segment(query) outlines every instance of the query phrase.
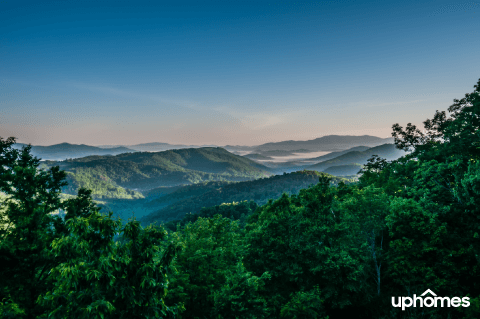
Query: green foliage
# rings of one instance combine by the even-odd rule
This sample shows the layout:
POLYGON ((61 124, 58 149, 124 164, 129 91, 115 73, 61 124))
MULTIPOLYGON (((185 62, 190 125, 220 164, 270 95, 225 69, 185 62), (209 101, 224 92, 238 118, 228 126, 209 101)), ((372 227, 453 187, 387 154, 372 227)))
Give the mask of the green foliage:
POLYGON ((480 296, 476 296, 478 297, 472 298, 470 300, 470 306, 468 307, 461 307, 458 311, 463 315, 458 315, 461 316, 465 319, 472 319, 479 318, 480 316, 480 296))
POLYGON ((432 120, 425 121, 425 130, 421 131, 409 123, 404 131, 398 124, 393 127, 396 146, 411 153, 391 162, 374 155, 365 165, 358 185, 341 185, 327 190, 318 185, 302 192, 297 196, 285 196, 260 208, 250 218, 246 236, 249 249, 245 258, 246 268, 256 275, 268 270, 274 280, 266 282, 266 299, 274 317, 281 315, 292 317, 344 316, 355 309, 366 317, 385 318, 451 318, 463 316, 475 317, 476 299, 472 300, 472 308, 411 308, 404 312, 391 306, 389 298, 393 296, 410 296, 431 289, 441 296, 479 296, 480 235, 479 207, 480 173, 479 131, 480 125, 480 80, 474 92, 457 101, 449 108, 450 116, 443 112, 437 112, 432 120), (321 243, 328 248, 328 254, 324 254, 315 244, 321 243), (316 293, 310 293, 317 286, 316 293))
POLYGON ((25 316, 25 311, 19 307, 19 305, 11 300, 11 298, 4 298, 0 303, 0 314, 3 316, 1 317, 6 319, 13 318, 21 318, 25 316))
POLYGON ((114 220, 95 211, 87 217, 72 217, 66 223, 69 235, 52 242, 52 253, 57 257, 68 256, 68 259, 51 270, 48 278, 52 283, 54 289, 39 297, 38 302, 50 310, 48 318, 165 318, 174 314, 175 310, 166 306, 163 300, 167 291, 166 267, 173 257, 173 251, 170 246, 162 255, 159 248, 166 235, 165 231, 151 227, 143 229, 137 221, 131 221, 122 227, 122 222, 114 220), (120 240, 114 241, 116 233, 120 240))
POLYGON ((179 201, 188 199, 193 197, 200 196, 210 191, 216 190, 221 188, 227 185, 232 184, 232 182, 216 181, 212 181, 210 182, 205 182, 197 183, 192 185, 188 185, 173 187, 169 190, 164 188, 158 188, 147 192, 147 202, 144 206, 155 208, 164 207, 179 201))
POLYGON ((75 173, 69 172, 67 174, 67 181, 70 185, 64 188, 63 191, 71 194, 76 192, 81 188, 85 188, 92 191, 92 197, 100 199, 107 199, 111 198, 120 199, 137 199, 145 197, 141 193, 118 186, 115 182, 105 175, 91 168, 86 168, 82 169, 76 169, 75 173))
POLYGON ((19 150, 11 148, 15 141, 12 137, 4 141, 0 137, 0 190, 6 195, 1 202, 3 208, 0 229, 0 277, 2 281, 0 288, 0 300, 11 300, 8 307, 2 310, 19 314, 23 312, 28 319, 41 313, 41 308, 36 305, 37 296, 49 288, 45 281, 49 269, 55 264, 55 260, 49 253, 50 244, 59 236, 58 227, 61 221, 58 217, 51 215, 61 206, 60 195, 61 188, 65 185, 65 173, 54 167, 48 170, 37 170, 40 160, 31 156, 29 146, 19 150))
MULTIPOLYGON (((390 163, 377 158, 372 159, 364 168, 364 173, 360 180, 360 187, 371 185, 382 188, 390 197, 389 211, 385 219, 389 240, 386 252, 388 267, 385 272, 389 285, 389 294, 394 295, 404 295, 419 294, 428 288, 434 290, 438 295, 453 296, 479 295, 480 289, 478 284, 480 256, 479 251, 480 243, 478 235, 480 228, 478 202, 479 195, 480 153, 478 148, 480 137, 480 80, 475 87, 475 91, 460 100, 454 100, 454 104, 448 109, 449 113, 437 111, 433 118, 424 122, 425 131, 409 123, 404 130, 398 123, 394 125, 392 134, 398 147, 412 152, 401 159, 390 163)), ((423 309, 424 314, 438 318, 457 317, 458 313, 451 309, 423 309)), ((409 314, 419 316, 421 312, 412 309, 409 314)))
MULTIPOLYGON (((480 278, 480 79, 473 92, 454 102, 447 113, 437 111, 433 119, 424 121, 425 131, 410 124, 404 129, 398 123, 392 127, 396 146, 406 154, 392 162, 375 155, 365 163, 358 184, 326 174, 308 171, 239 183, 208 183, 173 189, 156 189, 143 200, 145 205, 169 205, 143 221, 176 219, 177 231, 169 234, 161 227, 142 227, 135 219, 125 224, 102 213, 92 199, 92 191, 80 188, 76 196, 61 196, 67 174, 50 163, 43 165, 30 154, 30 148, 13 149, 14 139, 0 140, 0 311, 5 318, 233 318, 477 318, 479 311, 480 278), (430 288, 439 296, 471 296, 469 308, 409 308, 404 311, 391 305, 390 297, 419 295, 430 288)), ((100 192, 122 183, 149 184, 155 176, 183 177, 187 182, 207 180, 211 177, 250 178, 259 172, 245 159, 234 159, 224 149, 207 149, 125 154, 115 157, 92 157, 63 163, 78 180, 100 192), (91 180, 105 175, 104 184, 91 180)))
POLYGON ((321 296, 321 292, 318 285, 311 290, 306 292, 302 291, 297 292, 292 294, 290 301, 283 306, 279 315, 283 318, 301 319, 314 318, 319 318, 328 319, 328 316, 324 317, 323 302, 320 296, 321 296))
POLYGON ((250 319, 264 318, 267 312, 266 302, 259 294, 263 289, 265 282, 270 277, 268 273, 264 273, 261 277, 257 277, 248 272, 242 263, 238 263, 235 268, 227 277, 225 283, 221 288, 214 292, 214 306, 212 318, 237 319, 250 319))
POLYGON ((256 295, 256 291, 261 288, 264 277, 254 277, 243 268, 241 262, 245 249, 238 222, 217 215, 212 218, 200 218, 194 223, 190 223, 173 234, 173 243, 181 248, 173 263, 174 271, 171 276, 171 281, 167 301, 171 303, 182 303, 186 309, 182 316, 186 318, 242 318, 241 314, 248 318, 263 312, 263 301, 256 295), (222 291, 232 293, 230 296, 218 295, 222 291), (239 287, 248 289, 242 292, 239 287))
MULTIPOLYGON (((290 303, 286 309, 293 309, 297 298, 302 298, 301 291, 306 293, 318 286, 322 291, 317 297, 328 303, 330 307, 341 308, 351 305, 362 298, 360 294, 364 285, 365 252, 357 245, 358 227, 349 215, 335 207, 335 191, 329 187, 329 177, 321 176, 319 184, 300 192, 298 196, 282 196, 279 200, 270 202, 259 209, 250 217, 246 237, 249 249, 245 259, 246 266, 256 275, 266 272, 271 274, 271 280, 266 283, 266 295, 273 317, 278 317, 284 305, 290 303)), ((318 305, 317 313, 323 313, 319 303, 314 301, 311 305, 318 305)))
POLYGON ((355 175, 361 170, 362 166, 363 165, 357 164, 351 164, 347 165, 341 165, 331 166, 324 170, 323 172, 336 176, 350 176, 355 175))
POLYGON ((248 202, 243 200, 243 202, 223 203, 223 204, 211 207, 206 207, 202 208, 199 214, 187 214, 182 220, 169 222, 164 225, 164 227, 170 230, 175 231, 178 224, 181 226, 185 226, 187 223, 194 222, 200 218, 210 218, 219 215, 223 217, 229 218, 233 220, 239 220, 239 225, 244 228, 246 221, 247 217, 253 213, 258 207, 256 203, 252 201, 248 202))
MULTIPOLYGON (((199 214, 202 208, 216 206, 225 203, 239 202, 247 200, 256 202, 258 204, 263 204, 267 203, 269 199, 275 199, 280 197, 283 193, 292 194, 297 194, 300 190, 317 183, 319 177, 326 174, 313 171, 309 171, 306 170, 297 172, 249 181, 222 185, 218 188, 214 188, 202 194, 181 200, 150 214, 141 220, 145 223, 162 222, 172 220, 179 220, 188 214, 199 214)), ((332 179, 331 183, 335 185, 343 181, 348 183, 348 180, 342 178, 330 176, 332 179)))
POLYGON ((167 244, 164 252, 160 248, 165 240, 166 232, 162 229, 150 227, 143 229, 137 221, 132 221, 123 226, 121 222, 99 213, 99 208, 93 203, 90 190, 80 188, 77 196, 62 200, 60 191, 66 184, 65 180, 66 174, 56 166, 47 170, 39 169, 39 160, 31 156, 29 145, 21 150, 13 149, 14 139, 0 140, 0 185, 1 195, 0 242, 0 275, 2 282, 0 289, 0 309, 2 318, 166 318, 175 315, 176 307, 167 307, 164 302, 168 283, 165 270, 174 257, 175 249, 167 244), (57 214, 61 209, 64 213, 64 219, 57 214))

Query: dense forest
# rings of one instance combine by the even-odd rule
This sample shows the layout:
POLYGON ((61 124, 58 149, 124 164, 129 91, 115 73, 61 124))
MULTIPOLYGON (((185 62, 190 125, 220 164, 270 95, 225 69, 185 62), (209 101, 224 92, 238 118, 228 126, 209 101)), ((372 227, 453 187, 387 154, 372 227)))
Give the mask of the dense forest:
MULTIPOLYGON (((480 84, 479 80, 473 92, 454 102, 446 111, 438 111, 419 128, 409 123, 406 127, 393 125, 394 144, 406 154, 392 161, 373 155, 363 167, 358 182, 347 183, 324 173, 312 175, 316 182, 294 194, 284 194, 261 205, 240 200, 210 207, 200 207, 198 212, 180 217, 174 224, 142 226, 135 218, 124 222, 102 213, 93 200, 91 190, 79 188, 76 196, 61 197, 62 190, 67 186, 67 173, 57 166, 41 167, 40 160, 31 155, 30 145, 20 150, 14 148, 15 138, 0 139, 0 312, 3 318, 381 318, 480 318, 480 84)), ((220 185, 222 189, 237 191, 233 184, 220 185)))
MULTIPOLYGON (((180 218, 189 213, 198 213, 201 208, 239 201, 250 200, 258 204, 264 204, 270 199, 280 197, 284 191, 289 194, 297 194, 300 190, 318 182, 318 172, 312 171, 301 171, 292 173, 272 176, 251 181, 236 182, 218 181, 201 182, 193 184, 170 187, 161 187, 141 192, 140 197, 132 198, 105 198, 99 199, 92 194, 96 203, 101 207, 103 212, 113 212, 116 217, 127 219, 133 216, 143 221, 145 226, 153 222, 159 223, 180 218)), ((354 181, 355 177, 348 178, 331 176, 335 182, 343 181, 347 183, 354 181)), ((356 173, 361 168, 356 167, 356 173)), ((66 193, 61 196, 71 196, 66 193)), ((134 192, 126 189, 126 191, 134 192)))
MULTIPOLYGON (((214 182, 207 183, 204 187, 187 186, 191 195, 191 190, 196 189, 202 193, 197 196, 191 196, 187 197, 182 193, 174 192, 149 203, 148 206, 158 206, 166 200, 173 200, 172 204, 153 212, 142 218, 142 221, 147 224, 178 219, 189 213, 199 213, 202 208, 227 203, 237 202, 245 200, 251 200, 259 204, 265 204, 269 199, 281 197, 282 193, 293 194, 297 194, 301 189, 306 188, 318 182, 318 176, 323 175, 315 171, 300 171, 297 172, 269 177, 250 181, 225 184, 221 186, 214 182), (210 185, 219 185, 216 187, 210 187, 210 185)), ((332 176, 332 183, 338 184, 340 182, 350 182, 351 180, 332 176)))

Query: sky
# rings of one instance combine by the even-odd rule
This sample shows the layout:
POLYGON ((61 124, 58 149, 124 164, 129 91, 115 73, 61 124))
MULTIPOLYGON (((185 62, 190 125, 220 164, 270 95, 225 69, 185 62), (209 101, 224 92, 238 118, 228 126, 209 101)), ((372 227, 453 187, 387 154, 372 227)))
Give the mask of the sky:
POLYGON ((19 142, 41 145, 50 145, 64 142, 93 145, 114 144, 128 145, 151 142, 197 145, 252 145, 287 140, 308 140, 327 135, 370 135, 390 138, 393 123, 419 125, 438 110, 446 110, 453 100, 473 91, 473 86, 480 77, 480 2, 456 0, 412 1, 261 1, 141 1, 40 1, 0 0, 0 138, 15 136, 19 142))

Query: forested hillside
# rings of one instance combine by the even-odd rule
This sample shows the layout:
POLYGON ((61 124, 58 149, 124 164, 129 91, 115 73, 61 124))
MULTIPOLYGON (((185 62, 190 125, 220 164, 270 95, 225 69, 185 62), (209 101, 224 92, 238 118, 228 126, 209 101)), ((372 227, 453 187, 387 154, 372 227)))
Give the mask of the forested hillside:
POLYGON ((194 223, 200 218, 212 218, 218 215, 225 218, 228 218, 232 220, 238 220, 240 227, 244 227, 246 223, 248 217, 255 212, 259 205, 253 201, 243 201, 241 202, 224 203, 219 205, 208 207, 203 207, 199 212, 195 213, 189 213, 185 215, 182 219, 178 220, 174 220, 166 223, 162 225, 166 229, 170 231, 176 231, 178 227, 183 227, 190 223, 194 223))
MULTIPOLYGON (((249 159, 232 154, 221 148, 199 148, 197 149, 190 149, 172 150, 154 153, 142 152, 123 154, 115 156, 91 156, 59 162, 48 162, 44 164, 50 167, 57 165, 69 173, 69 187, 65 188, 66 193, 73 193, 80 187, 87 187, 94 190, 94 194, 100 198, 112 198, 109 193, 123 193, 118 187, 128 188, 135 190, 147 190, 162 186, 170 186, 183 185, 207 181, 239 181, 250 180, 271 175, 267 168, 249 159)), ((126 191, 125 196, 119 198, 138 197, 138 194, 126 191)))
POLYGON ((363 166, 359 164, 351 164, 349 165, 343 165, 331 166, 324 170, 323 171, 323 172, 336 176, 353 176, 357 175, 363 166))
POLYGON ((214 182, 202 182, 190 185, 185 185, 170 187, 162 187, 143 192, 141 198, 132 199, 110 198, 105 198, 97 201, 103 212, 113 212, 115 216, 127 219, 134 216, 139 219, 151 213, 159 210, 169 205, 172 205, 177 202, 201 195, 212 190, 235 182, 214 182))
MULTIPOLYGON (((251 200, 258 204, 264 204, 270 199, 275 199, 280 197, 283 193, 292 194, 297 194, 301 189, 306 188, 318 182, 319 173, 315 171, 300 171, 297 172, 260 179, 246 182, 232 183, 216 187, 200 195, 180 200, 168 206, 146 216, 141 219, 144 224, 157 223, 173 220, 179 220, 189 213, 199 213, 202 208, 218 205, 225 203, 239 202, 247 200, 251 200)), ((332 176, 332 183, 337 184, 342 181, 349 182, 348 180, 332 176)), ((167 195, 170 200, 175 193, 167 195)))
MULTIPOLYGON (((145 205, 147 207, 156 208, 160 208, 168 205, 185 199, 202 195, 210 191, 218 189, 236 182, 220 182, 215 181, 211 182, 206 182, 183 186, 177 187, 174 191, 166 193, 163 192, 160 194, 161 189, 154 189, 148 192, 147 193, 147 197, 145 205)), ((250 183, 248 182, 237 182, 240 183, 250 183)))

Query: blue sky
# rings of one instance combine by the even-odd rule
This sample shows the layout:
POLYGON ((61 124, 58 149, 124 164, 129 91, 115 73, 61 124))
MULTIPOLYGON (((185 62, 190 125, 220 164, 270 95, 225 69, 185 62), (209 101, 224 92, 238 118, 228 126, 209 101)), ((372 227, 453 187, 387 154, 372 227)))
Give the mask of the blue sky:
POLYGON ((63 142, 91 144, 131 144, 154 141, 185 144, 252 145, 281 140, 307 140, 330 134, 390 136, 392 124, 420 123, 438 110, 445 110, 454 100, 471 91, 480 76, 480 2, 464 1, 128 1, 42 1, 0 0, 0 137, 16 136, 20 141, 40 145, 49 145, 63 142))

